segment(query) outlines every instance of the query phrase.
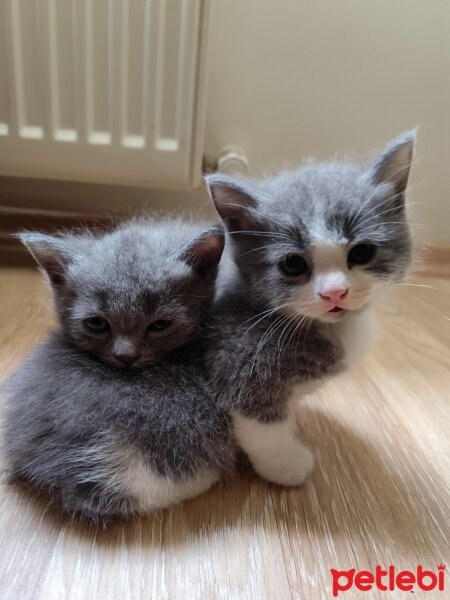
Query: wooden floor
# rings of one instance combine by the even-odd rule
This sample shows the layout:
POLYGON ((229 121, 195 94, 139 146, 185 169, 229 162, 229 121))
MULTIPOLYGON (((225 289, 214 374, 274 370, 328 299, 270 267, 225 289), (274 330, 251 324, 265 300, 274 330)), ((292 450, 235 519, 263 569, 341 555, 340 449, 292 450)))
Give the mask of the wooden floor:
MULTIPOLYGON (((105 531, 69 523, 25 491, 2 479, 0 486, 0 600, 29 600, 208 599, 332 599, 330 569, 374 569, 376 564, 410 570, 419 564, 434 570, 439 562, 450 563, 448 542, 449 524, 448 499, 449 468, 450 328, 444 313, 449 312, 450 279, 422 279, 414 282, 431 287, 402 286, 380 311, 381 329, 378 343, 362 368, 335 381, 299 408, 299 420, 306 440, 316 451, 317 465, 312 477, 301 489, 285 490, 244 474, 222 484, 204 496, 150 518, 114 525, 105 531)), ((44 335, 50 323, 37 273, 24 269, 0 269, 0 368, 3 376, 10 372, 33 344, 44 335)), ((412 597, 403 592, 349 591, 338 596, 345 599, 412 597)), ((450 598, 450 593, 417 591, 412 598, 450 598)), ((450 589, 449 574, 445 586, 450 589)))

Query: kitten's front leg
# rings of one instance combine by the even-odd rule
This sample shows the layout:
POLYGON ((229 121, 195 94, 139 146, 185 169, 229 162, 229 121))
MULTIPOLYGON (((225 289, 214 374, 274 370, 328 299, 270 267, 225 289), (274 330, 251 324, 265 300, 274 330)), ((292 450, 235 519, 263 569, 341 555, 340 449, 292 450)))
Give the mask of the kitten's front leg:
POLYGON ((284 420, 266 423, 251 418, 245 417, 234 411, 233 416, 233 423, 235 436, 239 445, 247 454, 255 470, 262 478, 281 485, 290 486, 296 486, 302 484, 312 470, 314 462, 314 455, 297 437, 295 433, 295 420, 292 414, 284 420))

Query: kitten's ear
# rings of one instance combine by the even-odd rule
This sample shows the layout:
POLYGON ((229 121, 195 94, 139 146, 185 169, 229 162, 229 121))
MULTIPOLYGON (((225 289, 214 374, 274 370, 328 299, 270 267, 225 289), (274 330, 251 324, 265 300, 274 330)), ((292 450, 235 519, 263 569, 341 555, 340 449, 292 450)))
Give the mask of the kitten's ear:
POLYGON ((65 281, 65 275, 68 263, 73 259, 73 253, 63 239, 58 237, 39 233, 29 232, 18 234, 19 239, 27 248, 40 267, 48 276, 52 285, 63 285, 65 281))
POLYGON ((216 225, 205 232, 199 237, 189 244, 187 248, 182 251, 181 259, 185 261, 198 271, 205 271, 216 268, 220 262, 224 247, 225 241, 224 231, 222 226, 216 225))
POLYGON ((226 225, 229 231, 239 231, 256 229, 257 224, 257 220, 252 210, 258 206, 257 193, 253 186, 247 182, 241 181, 227 175, 213 174, 205 177, 205 181, 209 191, 210 196, 219 214, 226 225))
POLYGON ((370 170, 371 179, 376 184, 387 183, 393 187, 395 194, 403 194, 406 188, 410 171, 413 155, 415 139, 415 130, 404 134, 396 139, 385 149, 372 166, 370 170))

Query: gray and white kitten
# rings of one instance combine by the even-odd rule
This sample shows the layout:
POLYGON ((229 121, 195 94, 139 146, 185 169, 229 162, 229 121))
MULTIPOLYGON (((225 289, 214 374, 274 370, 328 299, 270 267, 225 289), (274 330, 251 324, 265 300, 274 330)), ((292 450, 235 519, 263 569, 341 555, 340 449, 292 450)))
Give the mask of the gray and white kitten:
POLYGON ((59 321, 59 328, 47 338, 8 381, 5 414, 4 448, 13 475, 48 493, 64 511, 96 521, 150 512, 203 492, 219 479, 219 473, 233 459, 229 445, 227 417, 214 404, 203 373, 202 343, 198 336, 214 295, 217 267, 223 250, 224 236, 220 226, 204 231, 201 226, 173 219, 149 222, 134 221, 104 235, 89 234, 52 236, 27 232, 20 236, 51 282, 59 321))
POLYGON ((371 338, 371 308, 376 295, 388 285, 401 281, 411 261, 411 239, 405 209, 405 193, 413 154, 414 134, 408 133, 397 139, 367 168, 340 162, 317 164, 312 162, 300 169, 257 181, 245 181, 218 174, 208 176, 207 181, 213 201, 228 230, 227 245, 231 250, 234 265, 224 256, 221 295, 210 330, 208 364, 220 401, 232 411, 235 438, 261 476, 278 484, 300 485, 313 468, 313 453, 298 440, 295 431, 295 400, 328 378, 344 370, 363 354, 371 338))

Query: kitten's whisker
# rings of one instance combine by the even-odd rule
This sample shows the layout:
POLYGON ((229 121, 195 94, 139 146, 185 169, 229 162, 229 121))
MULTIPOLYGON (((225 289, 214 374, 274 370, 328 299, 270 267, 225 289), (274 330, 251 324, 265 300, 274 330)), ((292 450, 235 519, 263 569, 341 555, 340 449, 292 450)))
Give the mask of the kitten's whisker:
MULTIPOLYGON (((272 215, 263 214, 263 219, 267 219, 271 221, 280 227, 284 230, 288 229, 289 231, 290 226, 289 224, 281 222, 272 215)), ((227 203, 226 207, 227 206, 233 206, 238 208, 242 208, 243 207, 239 205, 234 203, 227 203)), ((289 237, 286 233, 282 233, 275 231, 270 232, 272 233, 289 237)), ((295 240, 295 237, 293 237, 293 240, 295 240)))
MULTIPOLYGON (((280 358, 281 352, 283 348, 283 338, 284 334, 288 335, 288 334, 293 323, 295 318, 293 315, 290 315, 286 325, 281 333, 277 343, 275 351, 277 352, 277 363, 280 370, 280 358)), ((284 347, 286 348, 286 344, 284 347)), ((287 344, 287 339, 286 342, 287 344)))
MULTIPOLYGON (((295 243, 299 243, 295 236, 295 232, 290 234, 286 233, 286 230, 290 232, 291 225, 287 223, 284 223, 276 219, 273 215, 268 215, 266 214, 262 217, 267 220, 268 219, 280 227, 284 231, 280 232, 273 230, 268 235, 275 235, 282 236, 287 239, 295 243)), ((242 208, 239 204, 227 203, 226 206, 236 207, 238 208, 242 208)), ((230 233, 245 233, 242 230, 237 232, 227 232, 230 233)), ((267 235, 269 232, 263 232, 267 235)), ((245 232, 246 233, 250 232, 245 232)))
MULTIPOLYGON (((310 327, 309 323, 312 323, 312 319, 309 317, 305 315, 299 321, 296 327, 295 334, 295 335, 297 335, 296 347, 295 345, 296 351, 297 351, 299 339, 300 339, 300 335, 305 329, 310 327)), ((304 349, 304 344, 303 347, 304 349)))
POLYGON ((427 303, 424 299, 417 297, 419 296, 414 296, 414 298, 433 309, 433 310, 439 314, 445 319, 448 321, 450 321, 450 316, 447 315, 443 313, 438 309, 432 305, 428 302, 427 303))
POLYGON ((274 243, 263 246, 258 247, 248 251, 241 254, 241 256, 245 256, 246 255, 257 251, 262 250, 276 246, 285 246, 292 247, 292 243, 284 242, 274 242, 274 243))
MULTIPOLYGON (((399 212, 400 208, 397 206, 391 207, 378 213, 378 210, 384 206, 387 203, 393 200, 398 194, 395 194, 386 199, 380 204, 375 205, 366 213, 363 211, 359 210, 354 217, 351 222, 353 226, 357 220, 357 217, 361 217, 359 220, 365 225, 390 212, 396 211, 399 212)), ((365 209, 366 204, 364 204, 365 209)))
MULTIPOLYGON (((362 229, 357 231, 359 237, 366 235, 373 235, 373 236, 377 235, 376 230, 380 228, 375 221, 373 224, 369 223, 362 229)), ((390 221, 382 224, 384 226, 397 225, 408 225, 403 221, 390 221)), ((378 232, 378 239, 385 239, 387 236, 382 236, 378 232)))
POLYGON ((254 315, 242 323, 240 324, 242 325, 246 325, 244 324, 249 323, 260 316, 268 313, 272 313, 279 309, 276 307, 274 308, 270 308, 266 309, 255 315, 254 315))
MULTIPOLYGON (((394 178, 403 171, 405 170, 405 166, 403 165, 402 167, 397 170, 382 182, 384 183, 388 182, 394 178)), ((412 159, 409 163, 409 167, 410 169, 417 164, 425 159, 425 155, 423 155, 423 156, 412 159)))
POLYGON ((279 376, 281 376, 281 365, 283 357, 286 351, 289 346, 294 332, 296 328, 296 322, 297 320, 294 315, 290 319, 286 333, 285 337, 283 340, 284 331, 280 338, 280 342, 277 347, 279 348, 277 360, 279 371, 279 376))
MULTIPOLYGON (((414 185, 408 187, 408 196, 411 191, 423 184, 426 183, 432 179, 432 177, 428 177, 420 181, 414 185)), ((361 207, 357 212, 351 222, 352 225, 356 219, 356 217, 362 214, 362 209, 366 207, 370 200, 372 200, 375 194, 372 194, 368 199, 361 207)), ((377 203, 368 213, 364 214, 364 219, 368 216, 370 216, 380 207, 377 203)), ((383 200, 382 205, 395 199, 396 197, 402 194, 392 194, 388 199, 383 200)), ((423 204, 423 202, 410 202, 406 201, 405 206, 407 208, 416 205, 423 204)), ((393 207, 388 210, 399 210, 399 207, 393 207)))
POLYGON ((263 316, 259 319, 246 330, 243 334, 243 336, 247 335, 249 332, 250 331, 263 320, 270 317, 276 312, 277 312, 274 308, 270 313, 263 316))
POLYGON ((307 324, 305 333, 303 338, 302 355, 306 354, 305 353, 305 345, 307 337, 312 325, 313 320, 311 319, 310 319, 307 324))
MULTIPOLYGON (((408 194, 413 190, 430 181, 436 177, 434 176, 430 176, 418 182, 411 186, 408 186, 407 191, 408 194)), ((412 203, 406 202, 406 206, 415 204, 413 203, 412 203)), ((424 202, 414 202, 417 204, 424 204, 424 202)))
MULTIPOLYGON (((378 231, 380 229, 378 219, 378 215, 374 215, 372 218, 367 221, 361 221, 359 227, 356 231, 360 240, 363 236, 372 237, 377 236, 377 240, 386 241, 386 235, 382 236, 378 231)), ((402 225, 411 229, 411 225, 406 219, 403 221, 387 221, 383 223, 383 226, 388 227, 391 225, 402 225)), ((358 223, 355 227, 358 227, 358 223)))
MULTIPOLYGON (((284 345, 278 359, 279 363, 279 373, 281 370, 281 362, 287 349, 296 335, 298 331, 302 329, 302 325, 308 317, 304 315, 299 319, 297 319, 297 315, 293 315, 293 326, 290 334, 284 345)), ((297 348, 298 339, 296 346, 297 348)))
POLYGON ((249 322, 250 322, 255 319, 262 315, 272 312, 276 310, 275 308, 270 308, 268 309, 263 311, 251 317, 239 325, 244 325, 249 322))
MULTIPOLYGON (((269 312, 269 314, 262 317, 251 326, 243 335, 245 335, 262 320, 266 318, 277 311, 282 309, 291 305, 291 302, 289 302, 271 309, 268 310, 270 311, 263 311, 265 312, 269 312)), ((256 317, 252 317, 252 319, 254 318, 256 317)), ((246 321, 247 322, 250 320, 246 321)))
POLYGON ((270 338, 276 330, 278 330, 289 316, 284 314, 277 317, 274 322, 270 325, 268 331, 264 332, 258 344, 252 364, 250 371, 250 378, 252 377, 254 369, 256 365, 259 353, 262 349, 264 345, 270 338))
POLYGON ((243 325, 244 325, 263 315, 265 315, 269 316, 275 312, 276 312, 277 308, 270 308, 255 315, 251 317, 242 323, 240 324, 243 325))
MULTIPOLYGON (((377 213, 377 209, 381 207, 377 205, 371 210, 363 216, 363 224, 366 225, 374 221, 384 215, 393 211, 399 211, 399 207, 395 206, 377 213), (372 217, 368 220, 367 217, 372 217)), ((407 207, 423 204, 423 202, 415 202, 413 203, 407 203, 407 207)), ((389 201, 396 196, 393 196, 389 198, 386 200, 389 201)))
MULTIPOLYGON (((441 291, 442 288, 437 288, 437 287, 419 284, 408 283, 402 282, 391 282, 387 281, 387 282, 377 285, 385 287, 396 286, 416 287, 441 291)), ((418 300, 431 308, 438 313, 448 321, 450 321, 450 316, 448 316, 432 305, 428 302, 416 295, 413 295, 413 298, 418 300)))
MULTIPOLYGON (((369 222, 370 222, 370 219, 366 221, 367 217, 371 217, 374 212, 374 217, 380 217, 386 214, 394 211, 398 211, 399 209, 397 206, 391 207, 380 212, 377 212, 377 209, 381 208, 383 208, 377 205, 372 210, 365 214, 364 215, 364 223, 369 222)), ((390 197, 388 201, 391 199, 390 197)))
MULTIPOLYGON (((378 192, 377 186, 373 192, 362 204, 356 214, 354 219, 361 214, 361 213, 365 208, 372 200, 378 192)), ((384 183, 389 181, 394 178, 405 169, 404 165, 402 168, 393 173, 390 177, 386 179, 384 183)), ((424 157, 419 158, 421 159, 416 159, 412 160, 410 164, 410 168, 418 162, 420 162, 424 157)), ((415 184, 415 186, 408 188, 408 192, 415 187, 420 184, 415 184)), ((395 194, 389 199, 393 199, 397 194, 395 194)), ((353 224, 354 220, 350 223, 353 224)), ((426 181, 428 180, 423 180, 426 181)))
POLYGON ((237 231, 227 231, 228 234, 233 235, 242 234, 249 235, 253 235, 258 237, 261 236, 271 237, 277 236, 281 238, 289 241, 293 241, 298 242, 290 236, 286 234, 280 232, 274 231, 267 232, 267 231, 235 230, 237 231))
POLYGON ((417 287, 430 289, 434 290, 438 290, 439 291, 443 289, 438 287, 423 284, 405 283, 398 283, 394 285, 400 286, 417 287))
POLYGON ((288 315, 279 315, 273 322, 269 327, 269 328, 262 336, 258 344, 255 354, 250 373, 250 376, 252 376, 254 368, 256 366, 259 354, 262 352, 264 346, 279 328, 282 327, 288 318, 288 315))
MULTIPOLYGON (((405 170, 405 166, 403 166, 393 173, 385 180, 382 183, 387 182, 394 178, 403 171, 405 170)), ((425 155, 423 155, 423 156, 412 159, 409 163, 410 168, 417 164, 425 159, 425 155)))
POLYGON ((284 336, 286 331, 286 336, 288 335, 291 329, 293 321, 292 316, 287 322, 277 341, 275 350, 276 356, 276 360, 274 360, 274 364, 278 366, 278 376, 281 380, 281 351, 287 347, 287 341, 288 340, 284 341, 284 336))

